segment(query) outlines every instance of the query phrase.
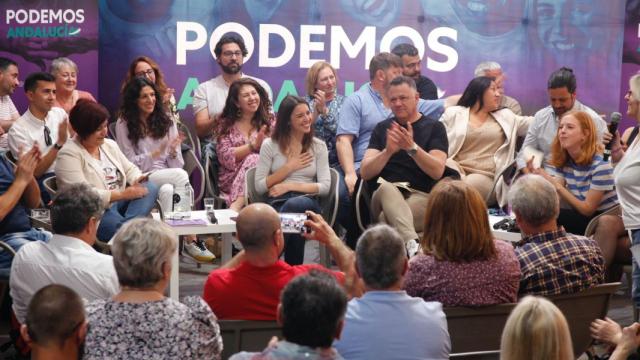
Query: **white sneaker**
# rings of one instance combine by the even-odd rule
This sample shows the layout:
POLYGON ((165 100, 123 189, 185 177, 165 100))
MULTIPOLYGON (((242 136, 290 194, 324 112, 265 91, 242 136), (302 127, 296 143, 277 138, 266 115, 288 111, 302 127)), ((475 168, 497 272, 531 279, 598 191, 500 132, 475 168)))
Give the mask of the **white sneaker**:
POLYGON ((216 258, 214 254, 209 251, 201 240, 196 240, 188 244, 185 241, 184 248, 184 252, 191 257, 200 262, 212 262, 216 258))
POLYGON ((410 259, 411 258, 416 255, 420 249, 420 245, 418 243, 415 239, 410 239, 412 240, 407 241, 405 245, 406 247, 407 255, 410 259))

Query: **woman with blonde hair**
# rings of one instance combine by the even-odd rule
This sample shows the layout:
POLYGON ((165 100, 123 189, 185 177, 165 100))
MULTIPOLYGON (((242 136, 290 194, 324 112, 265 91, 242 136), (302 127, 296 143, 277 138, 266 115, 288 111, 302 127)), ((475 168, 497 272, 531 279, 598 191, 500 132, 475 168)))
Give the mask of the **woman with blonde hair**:
POLYGON ((489 305, 516 301, 520 278, 520 268, 512 246, 502 241, 494 239, 489 224, 486 205, 480 193, 471 185, 459 180, 445 180, 438 183, 430 193, 425 215, 424 229, 428 229, 421 240, 422 253, 411 259, 404 286, 408 294, 415 297, 421 297, 427 301, 439 301, 445 306, 470 306, 489 305))
POLYGON ((78 81, 78 66, 70 59, 65 57, 61 57, 53 60, 51 64, 50 73, 55 77, 56 91, 56 96, 54 102, 54 106, 63 108, 69 114, 71 110, 81 98, 97 102, 91 93, 77 89, 78 81))
POLYGON ((545 360, 549 359, 560 360, 570 360, 574 358, 572 347, 572 341, 567 322, 561 311, 550 301, 541 297, 525 296, 513 310, 508 318, 502 334, 500 360, 545 360))
POLYGON ((597 131, 590 117, 585 111, 568 112, 561 118, 557 134, 551 146, 551 155, 549 173, 542 169, 532 169, 533 172, 542 175, 554 185, 559 196, 570 208, 561 208, 557 223, 563 226, 567 232, 575 234, 583 234, 590 220, 601 213, 610 209, 618 204, 616 193, 614 187, 613 169, 611 163, 603 159, 602 153, 603 147, 597 139, 597 131))

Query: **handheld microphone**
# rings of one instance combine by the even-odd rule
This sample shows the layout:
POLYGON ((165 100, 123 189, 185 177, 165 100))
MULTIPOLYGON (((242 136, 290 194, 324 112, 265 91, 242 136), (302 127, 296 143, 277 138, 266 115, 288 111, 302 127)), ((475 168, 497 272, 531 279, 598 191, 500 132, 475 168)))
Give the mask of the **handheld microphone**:
MULTIPOLYGON (((611 120, 608 126, 608 130, 613 136, 616 133, 619 123, 621 119, 621 114, 618 112, 613 112, 611 115, 611 120)), ((611 141, 607 144, 606 144, 603 157, 604 161, 608 161, 611 154, 611 149, 613 145, 613 141, 611 141)))

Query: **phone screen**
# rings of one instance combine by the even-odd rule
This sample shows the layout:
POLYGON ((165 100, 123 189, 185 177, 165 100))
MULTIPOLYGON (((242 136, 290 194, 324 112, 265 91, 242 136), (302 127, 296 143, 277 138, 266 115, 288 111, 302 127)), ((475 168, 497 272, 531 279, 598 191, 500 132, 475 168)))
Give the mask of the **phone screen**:
POLYGON ((308 232, 307 228, 304 225, 304 223, 307 219, 307 215, 304 213, 280 213, 281 227, 283 233, 295 233, 299 234, 304 232, 308 232))

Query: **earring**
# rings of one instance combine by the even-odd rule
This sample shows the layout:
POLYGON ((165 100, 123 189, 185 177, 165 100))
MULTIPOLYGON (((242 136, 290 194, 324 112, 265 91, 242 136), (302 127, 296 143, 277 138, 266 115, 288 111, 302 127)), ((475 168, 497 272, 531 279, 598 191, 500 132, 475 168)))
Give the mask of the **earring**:
POLYGON ((237 118, 241 118, 242 116, 242 112, 239 108, 236 113, 237 118))

